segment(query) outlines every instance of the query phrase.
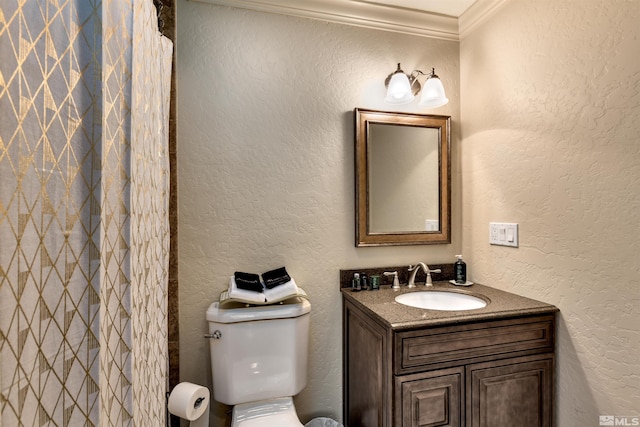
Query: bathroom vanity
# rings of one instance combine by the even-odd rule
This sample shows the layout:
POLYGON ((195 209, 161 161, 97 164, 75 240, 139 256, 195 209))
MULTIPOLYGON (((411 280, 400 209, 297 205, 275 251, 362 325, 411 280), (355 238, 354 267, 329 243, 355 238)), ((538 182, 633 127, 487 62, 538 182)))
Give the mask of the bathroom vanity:
POLYGON ((479 296, 488 301, 486 307, 464 311, 427 310, 408 306, 394 301, 398 295, 428 290, 423 285, 410 289, 404 285, 397 291, 386 285, 375 291, 352 292, 344 280, 341 286, 343 305, 344 420, 347 427, 454 426, 480 427, 533 426, 553 426, 554 397, 555 306, 477 284, 469 287, 456 287, 445 281, 435 282, 432 290, 468 293, 479 296))

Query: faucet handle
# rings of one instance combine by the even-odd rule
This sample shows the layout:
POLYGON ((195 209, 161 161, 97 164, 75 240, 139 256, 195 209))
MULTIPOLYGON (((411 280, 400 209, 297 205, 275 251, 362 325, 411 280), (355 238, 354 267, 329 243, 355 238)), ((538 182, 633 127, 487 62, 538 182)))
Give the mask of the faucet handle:
POLYGON ((427 279, 425 285, 428 286, 428 287, 433 285, 432 280, 431 273, 441 273, 441 269, 437 269, 429 270, 428 268, 427 273, 427 279))
POLYGON ((393 276, 393 282, 392 289, 398 289, 400 288, 397 270, 392 272, 384 272, 383 275, 386 276, 393 276))

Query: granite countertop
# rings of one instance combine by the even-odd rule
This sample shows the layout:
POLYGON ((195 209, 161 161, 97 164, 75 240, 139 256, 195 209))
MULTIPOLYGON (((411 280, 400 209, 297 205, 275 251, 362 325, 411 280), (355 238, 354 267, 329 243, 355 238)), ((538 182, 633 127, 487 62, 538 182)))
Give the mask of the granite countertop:
POLYGON ((433 288, 426 288, 422 283, 415 288, 407 288, 405 284, 401 284, 401 289, 395 290, 387 285, 381 286, 379 290, 369 291, 352 292, 350 288, 343 287, 341 291, 346 299, 364 309, 381 322, 395 330, 410 329, 418 327, 459 323, 473 321, 490 320, 520 316, 555 313, 559 309, 552 305, 479 284, 475 284, 465 287, 453 285, 446 281, 434 282, 433 288), (394 297, 406 293, 426 290, 446 290, 465 293, 476 294, 490 301, 485 308, 462 311, 446 311, 430 310, 412 307, 396 302, 394 297))

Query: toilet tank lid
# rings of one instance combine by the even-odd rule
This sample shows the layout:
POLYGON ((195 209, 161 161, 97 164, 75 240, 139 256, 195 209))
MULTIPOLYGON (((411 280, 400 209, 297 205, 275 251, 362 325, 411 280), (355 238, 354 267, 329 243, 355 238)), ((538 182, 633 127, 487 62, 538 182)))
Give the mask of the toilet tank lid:
POLYGON ((293 318, 301 316, 310 312, 311 305, 308 300, 299 298, 286 301, 280 304, 223 309, 219 307, 219 302, 212 303, 207 310, 206 315, 206 320, 219 323, 234 323, 261 320, 288 318, 293 318))

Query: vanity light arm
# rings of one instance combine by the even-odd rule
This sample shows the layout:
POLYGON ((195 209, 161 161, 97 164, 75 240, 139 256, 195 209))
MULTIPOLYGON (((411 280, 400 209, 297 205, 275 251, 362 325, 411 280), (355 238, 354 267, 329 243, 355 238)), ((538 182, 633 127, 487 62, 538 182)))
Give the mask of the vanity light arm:
POLYGON ((416 95, 422 90, 422 85, 418 79, 419 75, 428 76, 427 78, 430 78, 433 74, 433 72, 429 74, 424 73, 420 70, 413 70, 408 76, 410 86, 413 94, 416 95))
POLYGON ((437 77, 435 74, 435 68, 432 68, 431 72, 427 73, 424 72, 420 70, 413 70, 410 75, 410 78, 414 79, 418 77, 420 75, 427 76, 428 78, 436 76, 437 77), (415 76, 414 74, 415 72, 415 76))
POLYGON ((412 92, 416 95, 419 93, 422 88, 422 86, 417 78, 421 75, 425 75, 422 71, 418 70, 413 70, 409 75, 409 79, 410 85, 412 92))
POLYGON ((428 77, 426 78, 428 79, 433 77, 438 78, 439 78, 435 73, 435 68, 432 68, 430 72, 426 73, 420 70, 413 70, 409 76, 409 80, 413 86, 413 83, 417 81, 417 79, 420 75, 428 77))

